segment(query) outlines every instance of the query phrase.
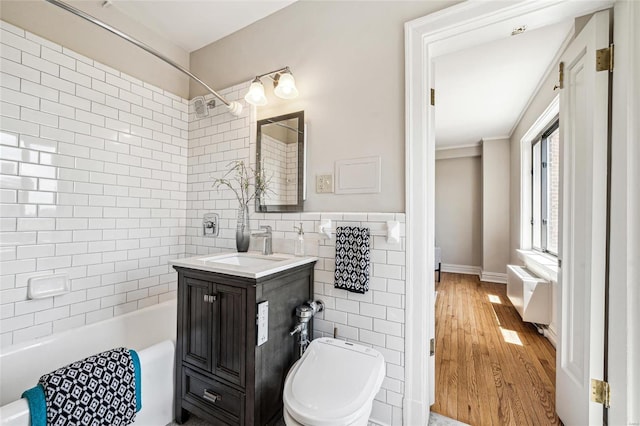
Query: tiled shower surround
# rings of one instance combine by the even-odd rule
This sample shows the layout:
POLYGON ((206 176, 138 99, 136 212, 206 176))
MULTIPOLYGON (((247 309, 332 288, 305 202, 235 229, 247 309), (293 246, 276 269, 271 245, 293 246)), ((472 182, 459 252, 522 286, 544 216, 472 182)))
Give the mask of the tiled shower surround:
POLYGON ((3 22, 0 71, 1 91, 0 191, 1 201, 1 342, 3 347, 104 319, 175 297, 176 279, 166 260, 184 254, 187 175, 187 135, 188 105, 187 101, 3 22), (51 298, 27 301, 27 279, 36 274, 68 274, 71 293, 51 298))
MULTIPOLYGON (((255 159, 255 112, 246 107, 241 117, 233 117, 220 105, 198 120, 185 100, 2 22, 1 96, 0 185, 1 206, 0 261, 0 327, 2 348, 175 298, 176 275, 167 263, 168 259, 234 249, 237 203, 232 191, 212 189, 212 179, 223 175, 232 161, 255 159), (68 273, 72 292, 52 299, 26 300, 27 278, 42 273, 68 273), (202 215, 211 212, 221 214, 220 234, 218 238, 202 237, 202 215)), ((333 335, 335 328, 339 337, 371 346, 383 353, 388 374, 374 404, 372 422, 391 425, 402 425, 402 400, 404 388, 405 243, 403 231, 400 244, 388 244, 385 238, 386 220, 396 220, 404 224, 404 213, 251 213, 251 226, 255 233, 262 224, 273 227, 274 251, 292 253, 296 234, 293 227, 302 221, 305 232, 305 253, 319 257, 315 270, 315 293, 328 307, 315 318, 316 336, 333 335), (363 295, 333 288, 335 239, 326 239, 316 232, 322 219, 331 219, 334 226, 355 225, 370 227, 372 234, 370 291, 363 295)), ((248 82, 220 92, 230 100, 241 100, 248 87, 248 82)), ((251 250, 260 250, 261 238, 252 238, 251 250)))

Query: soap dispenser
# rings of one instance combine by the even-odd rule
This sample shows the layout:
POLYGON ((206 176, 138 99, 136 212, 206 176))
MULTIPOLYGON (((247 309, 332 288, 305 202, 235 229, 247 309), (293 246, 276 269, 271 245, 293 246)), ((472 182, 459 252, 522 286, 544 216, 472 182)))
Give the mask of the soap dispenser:
POLYGON ((295 248, 294 252, 295 256, 304 256, 304 233, 303 229, 302 222, 300 222, 300 226, 298 227, 294 225, 294 229, 298 232, 297 238, 295 242, 295 248))

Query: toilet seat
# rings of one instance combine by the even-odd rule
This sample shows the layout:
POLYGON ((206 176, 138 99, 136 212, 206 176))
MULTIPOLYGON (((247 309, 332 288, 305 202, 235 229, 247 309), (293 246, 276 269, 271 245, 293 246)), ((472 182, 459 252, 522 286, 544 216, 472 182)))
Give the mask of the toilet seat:
POLYGON ((283 396, 285 410, 296 422, 309 426, 349 425, 357 422, 363 416, 369 417, 373 399, 379 390, 385 374, 384 358, 379 352, 371 348, 331 338, 322 338, 313 340, 302 357, 292 368, 286 378, 283 396))
MULTIPOLYGON (((369 421, 368 423, 370 413, 371 411, 372 405, 370 402, 367 409, 362 411, 362 413, 353 423, 345 424, 341 422, 332 426, 369 426, 369 421)), ((286 408, 283 411, 283 419, 286 426, 307 426, 295 420, 286 408)))

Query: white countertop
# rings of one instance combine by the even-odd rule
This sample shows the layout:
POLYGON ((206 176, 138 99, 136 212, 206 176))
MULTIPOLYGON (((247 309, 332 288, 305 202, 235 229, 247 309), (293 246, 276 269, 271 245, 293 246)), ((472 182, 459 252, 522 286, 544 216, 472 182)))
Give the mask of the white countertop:
POLYGON ((308 256, 304 256, 300 257, 289 254, 277 253, 270 255, 263 255, 259 252, 249 252, 245 253, 229 252, 196 256, 188 258, 170 260, 169 264, 175 266, 223 274, 256 279, 299 266, 317 261, 318 257, 308 256))

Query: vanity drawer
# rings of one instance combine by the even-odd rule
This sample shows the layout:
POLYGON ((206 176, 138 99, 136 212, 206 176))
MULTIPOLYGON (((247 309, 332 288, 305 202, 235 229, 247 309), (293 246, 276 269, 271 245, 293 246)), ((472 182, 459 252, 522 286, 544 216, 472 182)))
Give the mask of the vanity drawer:
POLYGON ((244 425, 244 416, 245 394, 212 378, 205 376, 187 368, 183 368, 183 399, 223 420, 232 424, 244 425))

